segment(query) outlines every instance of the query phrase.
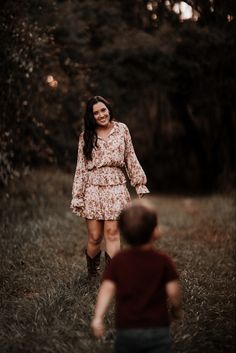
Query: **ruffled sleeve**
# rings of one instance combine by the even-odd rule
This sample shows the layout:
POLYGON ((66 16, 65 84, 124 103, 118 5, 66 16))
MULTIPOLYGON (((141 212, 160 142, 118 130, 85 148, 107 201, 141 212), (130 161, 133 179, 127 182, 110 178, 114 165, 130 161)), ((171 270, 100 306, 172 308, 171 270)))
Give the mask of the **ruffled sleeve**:
POLYGON ((134 186, 138 195, 142 194, 149 193, 149 191, 145 184, 147 183, 147 179, 145 174, 139 162, 135 153, 130 134, 128 127, 124 124, 125 134, 125 164, 127 173, 130 180, 131 185, 134 186))
POLYGON ((83 133, 81 133, 79 138, 78 151, 77 162, 75 174, 73 184, 72 191, 72 195, 71 208, 75 214, 78 209, 79 208, 83 208, 84 204, 84 196, 87 173, 86 162, 83 151, 84 143, 83 133))

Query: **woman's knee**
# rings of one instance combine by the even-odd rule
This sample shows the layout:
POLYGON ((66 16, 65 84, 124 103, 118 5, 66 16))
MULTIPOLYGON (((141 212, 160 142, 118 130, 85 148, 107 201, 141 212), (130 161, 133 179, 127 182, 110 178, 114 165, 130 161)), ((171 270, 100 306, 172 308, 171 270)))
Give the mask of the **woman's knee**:
POLYGON ((103 236, 103 235, 95 233, 93 233, 89 232, 88 235, 88 242, 93 245, 98 245, 102 242, 103 236))
POLYGON ((105 235, 104 233, 106 240, 111 241, 116 241, 118 240, 120 235, 119 236, 119 232, 118 228, 111 227, 107 227, 105 230, 105 235))

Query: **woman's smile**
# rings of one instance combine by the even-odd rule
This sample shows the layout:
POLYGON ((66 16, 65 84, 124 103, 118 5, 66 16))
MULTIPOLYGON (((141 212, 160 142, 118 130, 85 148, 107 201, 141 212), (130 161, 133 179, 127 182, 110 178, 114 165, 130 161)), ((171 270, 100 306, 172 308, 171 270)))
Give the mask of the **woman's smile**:
POLYGON ((93 108, 93 112, 94 118, 97 124, 103 127, 108 125, 110 121, 110 116, 109 111, 105 104, 101 102, 97 102, 99 103, 94 104, 93 108))

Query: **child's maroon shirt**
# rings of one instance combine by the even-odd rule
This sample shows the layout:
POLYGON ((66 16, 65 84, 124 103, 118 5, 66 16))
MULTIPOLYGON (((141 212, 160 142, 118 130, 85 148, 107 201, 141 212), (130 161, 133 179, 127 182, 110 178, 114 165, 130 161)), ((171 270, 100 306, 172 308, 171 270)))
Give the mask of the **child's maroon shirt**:
POLYGON ((131 248, 119 252, 111 261, 104 272, 103 279, 110 280, 114 282, 117 288, 116 297, 116 329, 142 328, 159 327, 164 327, 169 325, 169 319, 167 305, 167 298, 165 288, 167 282, 178 279, 178 275, 175 266, 170 258, 166 255, 155 249, 147 250, 143 250, 136 248, 131 248))

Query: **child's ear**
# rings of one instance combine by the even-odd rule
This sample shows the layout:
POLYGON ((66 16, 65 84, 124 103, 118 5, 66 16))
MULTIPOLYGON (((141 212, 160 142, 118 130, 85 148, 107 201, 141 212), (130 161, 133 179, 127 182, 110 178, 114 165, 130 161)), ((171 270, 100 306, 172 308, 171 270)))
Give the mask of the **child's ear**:
POLYGON ((160 233, 159 228, 160 227, 156 226, 153 231, 152 238, 153 240, 157 240, 160 236, 160 233))

